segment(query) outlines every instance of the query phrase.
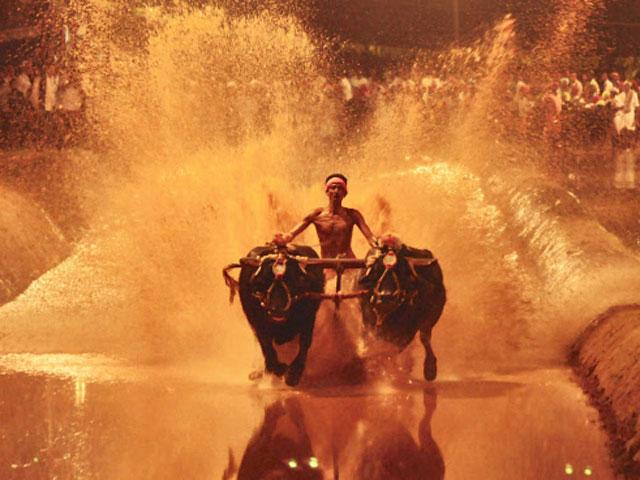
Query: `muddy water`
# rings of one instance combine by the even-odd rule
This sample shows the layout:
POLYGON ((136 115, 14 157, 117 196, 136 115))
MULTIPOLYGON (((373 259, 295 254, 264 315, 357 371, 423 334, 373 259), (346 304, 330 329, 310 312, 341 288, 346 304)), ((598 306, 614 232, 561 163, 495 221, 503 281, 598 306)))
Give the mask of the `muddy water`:
POLYGON ((94 356, 16 356, 2 357, 3 372, 0 376, 0 398, 3 442, 0 451, 0 470, 3 479, 72 478, 97 479, 148 478, 235 479, 285 478, 287 470, 294 478, 391 479, 461 479, 476 478, 537 480, 543 478, 613 478, 594 411, 584 406, 585 398, 576 386, 566 385, 570 374, 561 368, 487 378, 444 380, 429 386, 420 383, 287 391, 272 387, 234 388, 207 383, 190 369, 132 368, 94 356))

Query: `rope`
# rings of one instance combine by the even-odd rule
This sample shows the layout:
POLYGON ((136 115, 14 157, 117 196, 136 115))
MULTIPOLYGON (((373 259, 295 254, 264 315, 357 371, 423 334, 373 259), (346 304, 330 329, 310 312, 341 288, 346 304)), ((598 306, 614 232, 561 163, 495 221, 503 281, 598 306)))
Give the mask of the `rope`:
POLYGON ((227 271, 236 268, 240 268, 242 265, 235 263, 229 265, 223 269, 223 276, 225 283, 230 290, 229 303, 232 304, 237 291, 239 288, 239 282, 230 275, 227 271))

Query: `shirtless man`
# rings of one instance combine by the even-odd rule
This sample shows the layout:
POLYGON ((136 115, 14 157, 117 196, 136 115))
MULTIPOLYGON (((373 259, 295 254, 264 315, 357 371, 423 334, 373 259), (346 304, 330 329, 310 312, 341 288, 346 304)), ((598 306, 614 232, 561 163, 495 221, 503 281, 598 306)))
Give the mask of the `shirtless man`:
POLYGON ((375 246, 376 239, 359 211, 342 206, 342 202, 347 193, 347 179, 343 174, 336 173, 328 176, 325 181, 325 189, 329 202, 327 208, 317 208, 308 215, 288 233, 275 235, 274 244, 285 244, 290 242, 311 224, 315 226, 320 243, 322 258, 356 258, 351 246, 352 235, 354 224, 358 227, 370 245, 375 246))

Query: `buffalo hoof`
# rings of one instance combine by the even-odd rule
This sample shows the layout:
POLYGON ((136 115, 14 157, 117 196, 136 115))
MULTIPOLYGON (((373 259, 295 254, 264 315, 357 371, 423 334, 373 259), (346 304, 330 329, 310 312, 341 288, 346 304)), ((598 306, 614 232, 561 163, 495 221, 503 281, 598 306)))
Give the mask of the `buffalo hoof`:
POLYGON ((432 381, 436 379, 437 373, 437 362, 435 356, 427 356, 424 363, 424 377, 426 381, 432 381))
POLYGON ((276 362, 276 363, 269 365, 267 365, 266 370, 271 373, 275 375, 280 377, 280 376, 284 375, 287 370, 287 365, 281 362, 276 362))
POLYGON ((290 369, 287 373, 285 377, 285 383, 289 386, 296 386, 299 382, 302 375, 302 371, 298 371, 294 369, 290 369))

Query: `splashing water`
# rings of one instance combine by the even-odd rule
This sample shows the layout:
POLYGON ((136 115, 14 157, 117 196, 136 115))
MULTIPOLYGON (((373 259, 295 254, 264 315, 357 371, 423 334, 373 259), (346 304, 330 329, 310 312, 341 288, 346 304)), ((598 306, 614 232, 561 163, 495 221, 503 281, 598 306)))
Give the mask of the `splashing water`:
MULTIPOLYGON (((87 13, 97 32, 84 47, 83 72, 91 98, 90 113, 104 148, 97 154, 111 180, 98 187, 102 197, 91 218, 91 228, 69 259, 40 278, 22 297, 2 308, 0 318, 14 323, 16 332, 4 347, 14 349, 106 352, 143 360, 172 360, 197 357, 211 358, 213 377, 235 382, 260 363, 257 346, 238 305, 230 306, 220 275, 221 268, 272 237, 273 232, 288 229, 310 210, 325 202, 320 182, 327 172, 342 171, 350 177, 349 205, 361 210, 376 233, 394 230, 410 245, 433 249, 442 264, 450 301, 434 333, 434 344, 445 372, 475 371, 560 359, 567 344, 594 314, 614 302, 624 302, 639 285, 638 266, 617 241, 582 213, 576 201, 534 171, 507 169, 485 123, 492 96, 514 54, 513 19, 507 18, 472 52, 478 85, 475 106, 442 130, 448 139, 429 140, 422 136, 417 101, 401 95, 376 109, 367 134, 345 150, 335 140, 342 120, 337 106, 322 93, 321 60, 309 38, 292 19, 262 14, 247 18, 230 18, 217 8, 160 14, 148 32, 148 45, 143 49, 120 48, 109 38, 109 12, 96 4, 87 13)), ((355 252, 362 256, 367 248, 363 238, 355 238, 355 252)), ((312 234, 306 231, 299 242, 317 246, 312 234)))

